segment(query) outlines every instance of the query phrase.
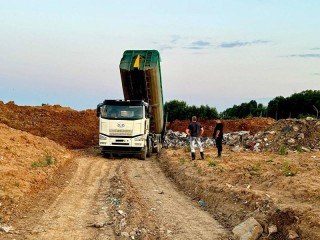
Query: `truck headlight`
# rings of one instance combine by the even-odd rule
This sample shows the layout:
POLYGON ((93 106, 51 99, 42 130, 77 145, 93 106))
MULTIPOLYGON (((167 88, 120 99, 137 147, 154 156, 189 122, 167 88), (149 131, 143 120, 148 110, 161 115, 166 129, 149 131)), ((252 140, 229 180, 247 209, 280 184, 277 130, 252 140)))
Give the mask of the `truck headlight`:
POLYGON ((134 141, 145 141, 145 137, 143 136, 139 136, 134 138, 133 137, 134 141))
POLYGON ((99 134, 99 140, 107 140, 107 137, 105 135, 99 134))

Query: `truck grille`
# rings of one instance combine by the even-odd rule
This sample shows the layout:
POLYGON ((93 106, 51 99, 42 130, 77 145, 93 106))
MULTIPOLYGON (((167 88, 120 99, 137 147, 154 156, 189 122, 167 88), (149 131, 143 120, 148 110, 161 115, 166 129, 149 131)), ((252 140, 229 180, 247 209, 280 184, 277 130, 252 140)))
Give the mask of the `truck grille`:
POLYGON ((109 134, 113 136, 131 136, 132 134, 132 130, 118 129, 110 129, 110 130, 109 134))

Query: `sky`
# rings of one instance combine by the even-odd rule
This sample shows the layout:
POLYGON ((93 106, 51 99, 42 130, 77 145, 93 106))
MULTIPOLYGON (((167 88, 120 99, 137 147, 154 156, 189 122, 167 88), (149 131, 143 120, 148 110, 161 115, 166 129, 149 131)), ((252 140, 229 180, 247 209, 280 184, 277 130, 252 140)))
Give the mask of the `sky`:
POLYGON ((288 97, 294 93, 309 89, 320 90, 320 1, 316 0, 195 0, 184 1, 172 0, 153 1, 63 0, 0 0, 0 101, 6 102, 13 101, 18 105, 38 106, 44 104, 67 106, 77 110, 93 109, 105 99, 123 99, 119 67, 120 60, 125 50, 144 49, 155 49, 160 52, 164 102, 174 100, 184 101, 189 105, 208 105, 215 108, 220 112, 235 105, 254 100, 265 105, 276 96, 288 97))

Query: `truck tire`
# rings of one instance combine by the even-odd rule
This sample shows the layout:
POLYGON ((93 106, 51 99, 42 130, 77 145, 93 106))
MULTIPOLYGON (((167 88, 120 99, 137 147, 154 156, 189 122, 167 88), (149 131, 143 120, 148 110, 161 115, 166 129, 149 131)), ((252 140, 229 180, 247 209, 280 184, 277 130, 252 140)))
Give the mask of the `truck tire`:
POLYGON ((155 153, 159 153, 162 147, 161 141, 159 137, 157 137, 156 145, 153 149, 154 154, 155 153))
POLYGON ((147 156, 147 152, 148 150, 147 149, 149 148, 145 147, 144 147, 142 151, 140 152, 139 159, 142 160, 146 160, 147 156))
POLYGON ((152 151, 152 144, 150 139, 148 137, 147 147, 146 145, 147 150, 146 157, 151 157, 152 151))
POLYGON ((159 153, 161 151, 162 145, 159 141, 156 148, 156 153, 159 153))

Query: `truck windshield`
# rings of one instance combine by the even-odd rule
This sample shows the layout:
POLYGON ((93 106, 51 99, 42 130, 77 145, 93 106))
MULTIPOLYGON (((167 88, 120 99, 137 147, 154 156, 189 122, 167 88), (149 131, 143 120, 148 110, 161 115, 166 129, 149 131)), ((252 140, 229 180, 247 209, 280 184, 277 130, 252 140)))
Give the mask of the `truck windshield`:
POLYGON ((121 106, 109 105, 105 105, 101 107, 101 116, 102 118, 111 119, 118 119, 131 120, 142 119, 143 117, 143 106, 121 106))

